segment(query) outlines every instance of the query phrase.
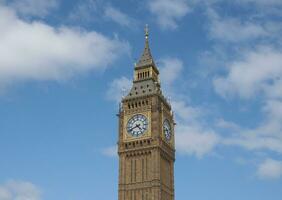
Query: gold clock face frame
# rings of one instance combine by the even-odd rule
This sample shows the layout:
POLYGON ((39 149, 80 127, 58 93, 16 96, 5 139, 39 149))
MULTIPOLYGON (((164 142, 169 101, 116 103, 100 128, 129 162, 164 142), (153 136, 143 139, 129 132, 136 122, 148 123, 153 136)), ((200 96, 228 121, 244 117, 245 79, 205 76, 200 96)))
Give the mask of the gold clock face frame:
MULTIPOLYGON (((125 119, 124 122, 125 122, 123 126, 123 136, 124 140, 134 140, 142 138, 149 137, 151 136, 151 113, 149 112, 141 112, 139 113, 135 113, 130 115, 126 115, 124 119, 125 119), (131 124, 134 125, 130 128, 129 129, 135 129, 137 132, 139 129, 139 128, 133 126, 136 126, 136 122, 138 125, 138 119, 142 116, 147 119, 145 120, 147 121, 146 128, 144 128, 144 132, 143 130, 141 134, 134 135, 136 134, 131 134, 128 130, 128 127, 129 121, 135 117, 136 117, 137 121, 131 124), (139 116, 138 118, 135 116, 139 116)), ((143 122, 142 123, 143 125, 143 122)), ((141 128, 141 125, 140 126, 141 128)))
POLYGON ((135 114, 127 121, 126 130, 127 128, 127 133, 134 137, 141 137, 146 131, 148 127, 148 121, 147 117, 141 114, 135 114))

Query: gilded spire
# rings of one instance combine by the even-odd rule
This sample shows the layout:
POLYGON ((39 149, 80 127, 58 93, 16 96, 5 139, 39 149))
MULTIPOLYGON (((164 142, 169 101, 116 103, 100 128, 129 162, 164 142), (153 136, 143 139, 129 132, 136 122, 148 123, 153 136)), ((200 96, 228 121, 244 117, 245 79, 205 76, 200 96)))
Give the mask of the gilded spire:
POLYGON ((145 45, 143 53, 141 57, 137 63, 136 66, 137 68, 140 67, 152 65, 155 66, 152 55, 151 54, 149 46, 149 29, 147 24, 146 23, 145 30, 145 45))

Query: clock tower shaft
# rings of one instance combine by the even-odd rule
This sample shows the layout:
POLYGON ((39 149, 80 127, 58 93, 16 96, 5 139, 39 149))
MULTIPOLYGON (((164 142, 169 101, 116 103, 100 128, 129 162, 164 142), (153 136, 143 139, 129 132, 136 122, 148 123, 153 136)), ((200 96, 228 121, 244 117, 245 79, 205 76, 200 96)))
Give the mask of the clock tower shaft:
POLYGON ((159 71, 155 64, 150 51, 148 39, 148 27, 145 30, 145 46, 144 51, 138 63, 135 65, 133 85, 128 95, 122 99, 122 104, 118 115, 119 119, 119 139, 118 143, 119 165, 119 189, 118 200, 174 200, 174 166, 175 156, 174 133, 174 120, 170 105, 162 93, 159 78, 159 71))

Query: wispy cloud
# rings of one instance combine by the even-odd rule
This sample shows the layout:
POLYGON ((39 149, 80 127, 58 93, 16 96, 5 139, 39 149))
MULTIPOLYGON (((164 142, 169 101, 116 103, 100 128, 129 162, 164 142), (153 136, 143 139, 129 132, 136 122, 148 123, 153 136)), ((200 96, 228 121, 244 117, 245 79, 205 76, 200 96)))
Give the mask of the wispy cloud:
POLYGON ((177 151, 184 154, 191 155, 195 155, 196 157, 201 158, 206 155, 209 154, 215 150, 216 146, 220 143, 220 139, 217 133, 216 134, 213 130, 209 130, 200 124, 179 123, 176 127, 176 145, 177 151))
POLYGON ((215 78, 214 82, 215 88, 218 93, 223 96, 229 95, 236 94, 243 98, 247 98, 251 97, 260 92, 262 92, 265 94, 272 95, 276 96, 281 94, 277 89, 277 87, 281 86, 282 70, 282 51, 274 48, 270 46, 260 46, 253 50, 248 51, 244 52, 244 55, 242 59, 234 61, 229 65, 229 71, 226 77, 221 77, 215 78))
POLYGON ((148 3, 149 9, 152 14, 156 16, 157 23, 159 24, 161 28, 166 29, 176 29, 178 26, 177 22, 181 19, 188 13, 190 9, 186 0, 151 0, 153 1, 148 1, 148 3))
POLYGON ((207 13, 210 20, 209 30, 209 34, 212 38, 216 39, 221 42, 243 42, 260 38, 265 37, 270 35, 264 26, 260 23, 241 19, 233 17, 222 17, 217 14, 214 10, 210 8, 207 13))
POLYGON ((0 199, 3 200, 41 200, 41 192, 39 188, 33 184, 29 182, 23 181, 9 181, 1 185, 0 186, 0 199))
POLYGON ((130 17, 128 15, 116 8, 112 6, 107 6, 105 9, 105 10, 104 14, 106 18, 111 20, 116 23, 122 26, 130 27, 134 27, 136 22, 137 21, 130 17))
POLYGON ((216 122, 215 126, 222 129, 226 129, 236 131, 240 130, 240 126, 237 124, 236 123, 227 121, 221 118, 222 119, 218 119, 216 122))
POLYGON ((180 74, 183 69, 183 62, 179 58, 171 57, 167 57, 159 60, 160 69, 161 73, 161 77, 162 83, 166 85, 170 85, 178 78, 180 74))
MULTIPOLYGON (((207 5, 206 10, 208 18, 207 27, 209 38, 215 44, 214 49, 210 51, 208 56, 214 58, 221 58, 222 62, 220 64, 209 59, 205 65, 213 65, 216 67, 208 69, 214 70, 213 86, 216 93, 225 100, 235 102, 247 102, 251 104, 256 101, 259 105, 256 111, 261 116, 256 125, 251 126, 247 123, 246 127, 240 123, 236 123, 224 120, 224 112, 221 119, 216 121, 215 127, 209 126, 211 130, 219 130, 218 134, 221 136, 218 144, 231 148, 233 146, 241 147, 247 151, 258 152, 263 152, 270 157, 274 153, 282 154, 282 118, 281 105, 282 91, 281 93, 282 82, 281 37, 281 23, 277 22, 276 17, 268 17, 266 10, 270 11, 272 16, 279 16, 280 14, 274 12, 275 7, 281 6, 281 1, 265 1, 239 0, 228 4, 240 6, 245 9, 249 7, 252 11, 246 15, 238 15, 230 13, 223 13, 221 8, 223 1, 215 1, 211 4, 207 5), (232 134, 219 134, 223 132, 227 132, 232 134), (223 52, 228 52, 226 56, 223 52), (224 73, 218 73, 219 71, 224 73)), ((238 112, 238 116, 242 114, 238 112)))
POLYGON ((219 77, 214 80, 215 89, 217 93, 224 97, 244 99, 251 101, 253 97, 260 98, 263 106, 260 111, 263 116, 263 120, 259 123, 257 127, 249 128, 245 128, 243 127, 237 128, 237 134, 232 137, 225 138, 223 142, 226 145, 235 145, 240 146, 248 150, 256 151, 257 150, 268 150, 282 154, 282 104, 281 99, 282 95, 281 91, 282 65, 281 54, 280 50, 274 49, 270 47, 260 47, 250 52, 245 52, 243 59, 233 62, 230 66, 226 77, 219 77))
POLYGON ((120 102, 123 96, 127 95, 127 93, 130 89, 132 84, 132 81, 129 79, 125 77, 121 77, 121 78, 114 79, 110 84, 108 90, 106 94, 108 99, 111 100, 118 102, 120 102))
POLYGON ((117 145, 113 146, 107 147, 103 149, 102 150, 102 154, 109 157, 117 157, 118 153, 117 155, 117 145))
POLYGON ((182 74, 184 66, 183 62, 181 59, 174 57, 167 57, 159 60, 159 65, 163 89, 167 93, 172 97, 171 103, 173 111, 174 111, 177 123, 175 132, 176 132, 175 139, 176 137, 176 148, 178 153, 185 155, 192 155, 201 158, 213 152, 216 147, 220 142, 220 138, 214 130, 210 129, 201 123, 199 119, 201 119, 205 114, 205 110, 199 106, 194 106, 190 105, 184 100, 177 95, 177 85, 176 83, 180 78, 182 74))
POLYGON ((257 176, 262 179, 276 179, 281 177, 282 175, 282 161, 275 160, 271 159, 265 159, 258 167, 257 172, 257 176))
POLYGON ((97 21, 97 16, 101 15, 101 12, 99 12, 101 6, 99 2, 100 1, 92 0, 85 0, 83 1, 77 1, 77 2, 76 6, 72 9, 68 17, 70 21, 72 21, 82 23, 88 22, 97 21))
POLYGON ((13 7, 18 13, 25 16, 29 16, 44 17, 49 14, 50 11, 58 7, 59 3, 59 1, 57 0, 15 0, 10 3, 9 6, 13 7))
POLYGON ((241 3, 251 3, 256 5, 265 6, 277 6, 282 5, 282 2, 279 0, 236 0, 236 2, 241 3))

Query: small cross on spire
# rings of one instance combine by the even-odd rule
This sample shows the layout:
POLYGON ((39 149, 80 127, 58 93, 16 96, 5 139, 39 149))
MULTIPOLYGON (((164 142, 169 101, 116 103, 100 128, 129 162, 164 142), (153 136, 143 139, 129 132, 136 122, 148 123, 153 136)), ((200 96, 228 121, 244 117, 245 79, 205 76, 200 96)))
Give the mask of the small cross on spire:
POLYGON ((148 39, 149 33, 148 23, 147 25, 146 23, 145 28, 145 38, 148 39))

